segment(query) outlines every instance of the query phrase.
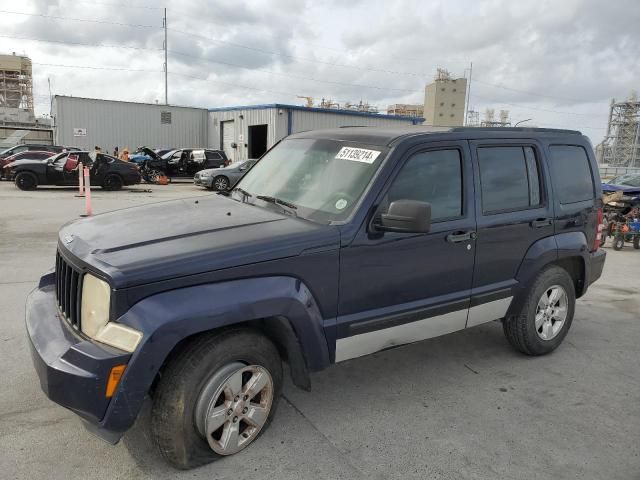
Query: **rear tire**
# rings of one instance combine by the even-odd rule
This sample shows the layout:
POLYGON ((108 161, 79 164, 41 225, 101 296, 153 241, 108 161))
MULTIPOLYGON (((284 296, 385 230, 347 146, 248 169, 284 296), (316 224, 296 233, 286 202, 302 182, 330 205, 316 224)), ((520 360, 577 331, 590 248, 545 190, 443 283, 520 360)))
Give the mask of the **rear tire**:
POLYGON ((151 428, 152 436, 162 456, 173 466, 180 469, 188 469, 211 462, 245 448, 266 430, 275 413, 282 386, 282 365, 278 351, 272 342, 258 332, 246 329, 232 329, 214 333, 201 335, 188 344, 171 362, 163 373, 154 394, 151 415, 151 428), (235 401, 243 402, 243 393, 228 402, 219 397, 221 391, 227 397, 227 387, 231 378, 241 374, 243 392, 247 392, 244 379, 248 377, 247 386, 254 377, 251 370, 262 372, 269 381, 264 391, 260 390, 260 402, 268 400, 269 408, 264 410, 266 418, 259 428, 253 427, 242 415, 244 407, 254 409, 256 397, 247 399, 245 404, 239 405, 235 401), (216 426, 210 426, 205 422, 214 421, 212 412, 222 408, 225 412, 234 411, 223 418, 225 423, 209 435, 205 433, 216 426), (223 440, 227 428, 236 430, 234 448, 224 449, 223 440))
POLYGON ((123 186, 123 180, 119 175, 115 174, 110 174, 105 177, 102 185, 103 189, 110 191, 116 191, 120 190, 123 186))
POLYGON ((16 175, 15 180, 15 185, 21 190, 27 191, 34 190, 37 186, 37 178, 32 173, 28 172, 21 172, 16 175))
POLYGON ((633 236, 633 245, 634 249, 640 249, 640 234, 633 236))
MULTIPOLYGON (((566 336, 573 320, 575 308, 575 290, 573 281, 567 271, 557 266, 550 266, 542 271, 535 280, 520 311, 516 315, 503 320, 503 329, 508 341, 516 350, 528 355, 543 355, 551 352, 557 348, 566 336), (538 320, 545 317, 544 312, 540 310, 540 305, 547 293, 556 288, 564 297, 564 316, 561 324, 553 323, 560 321, 549 317, 549 322, 538 320), (547 334, 545 323, 549 324, 549 329, 547 334), (553 325, 557 325, 557 329, 553 330, 553 325)), ((555 302, 552 310, 561 311, 561 307, 555 307, 555 302)))
POLYGON ((624 236, 619 234, 614 237, 613 244, 613 249, 617 251, 622 250, 624 246, 624 236))

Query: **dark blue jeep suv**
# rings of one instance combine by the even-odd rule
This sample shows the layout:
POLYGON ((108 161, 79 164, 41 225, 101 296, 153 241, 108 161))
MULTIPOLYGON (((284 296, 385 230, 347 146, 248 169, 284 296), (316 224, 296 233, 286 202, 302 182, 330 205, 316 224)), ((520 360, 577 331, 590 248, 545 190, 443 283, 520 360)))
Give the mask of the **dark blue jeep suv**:
POLYGON ((500 320, 509 343, 523 354, 540 355, 553 351, 565 338, 574 316, 575 302, 601 274, 606 254, 599 250, 602 218, 600 180, 590 141, 578 132, 565 130, 404 127, 400 129, 349 128, 293 134, 271 149, 230 192, 127 209, 69 223, 60 231, 55 269, 44 276, 28 300, 26 324, 41 387, 52 400, 76 412, 91 431, 114 443, 133 425, 146 395, 152 397, 151 430, 162 455, 177 468, 188 468, 240 451, 254 441, 274 415, 283 382, 282 362, 287 362, 295 385, 310 390, 310 372, 377 351, 500 320))

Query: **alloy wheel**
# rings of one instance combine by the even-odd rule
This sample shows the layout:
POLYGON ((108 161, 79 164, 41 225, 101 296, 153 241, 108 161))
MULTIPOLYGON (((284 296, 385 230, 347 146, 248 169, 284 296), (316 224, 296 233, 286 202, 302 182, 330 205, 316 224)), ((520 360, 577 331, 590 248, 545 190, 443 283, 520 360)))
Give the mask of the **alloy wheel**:
POLYGON ((221 191, 226 190, 228 186, 228 182, 226 178, 222 177, 219 177, 215 179, 214 184, 215 189, 221 191))
POLYGON ((535 328, 538 335, 541 339, 547 341, 551 340, 557 336, 561 330, 566 320, 568 313, 568 299, 567 294, 563 287, 558 285, 553 285, 545 290, 538 303, 536 308, 535 323, 535 328))
POLYGON ((212 450, 220 455, 230 455, 238 452, 250 444, 257 436, 267 421, 273 403, 274 387, 272 377, 266 369, 258 365, 246 365, 235 363, 225 367, 212 377, 202 391, 196 405, 195 415, 198 429, 206 438, 212 450), (214 394, 209 393, 215 389, 214 394))

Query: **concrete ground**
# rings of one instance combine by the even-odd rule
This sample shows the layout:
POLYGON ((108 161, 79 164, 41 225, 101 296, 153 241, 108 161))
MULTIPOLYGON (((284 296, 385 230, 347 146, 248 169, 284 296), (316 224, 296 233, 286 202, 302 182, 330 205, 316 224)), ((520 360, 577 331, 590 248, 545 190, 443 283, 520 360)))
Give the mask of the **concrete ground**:
MULTIPOLYGON (((165 465, 148 439, 147 410, 121 443, 113 447, 87 434, 74 414, 50 402, 42 393, 31 364, 23 322, 25 298, 41 274, 53 265, 58 227, 82 213, 82 199, 74 198, 72 190, 56 188, 23 193, 7 182, 0 184, 0 479, 147 479, 156 478, 387 479, 640 479, 640 252, 628 247, 618 253, 609 248, 604 277, 579 301, 573 326, 564 344, 550 356, 530 359, 511 350, 498 322, 340 364, 312 376, 313 393, 302 392, 288 382, 276 416, 269 430, 246 452, 189 472, 177 472, 165 465)), ((143 190, 145 186, 120 192, 94 192, 94 212, 187 196, 208 194, 187 183, 143 190)))

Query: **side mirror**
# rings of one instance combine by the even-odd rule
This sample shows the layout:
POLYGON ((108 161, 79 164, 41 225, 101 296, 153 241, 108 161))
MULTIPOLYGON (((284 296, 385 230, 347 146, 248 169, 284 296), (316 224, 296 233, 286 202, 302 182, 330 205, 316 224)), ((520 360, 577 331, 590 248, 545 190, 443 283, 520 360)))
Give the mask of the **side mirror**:
POLYGON ((431 203, 412 200, 398 200, 391 203, 387 212, 380 215, 380 220, 375 225, 376 229, 380 231, 398 232, 405 233, 427 233, 430 231, 431 219, 431 203))

